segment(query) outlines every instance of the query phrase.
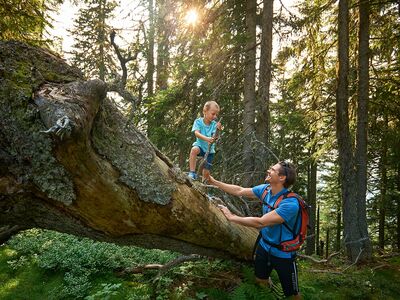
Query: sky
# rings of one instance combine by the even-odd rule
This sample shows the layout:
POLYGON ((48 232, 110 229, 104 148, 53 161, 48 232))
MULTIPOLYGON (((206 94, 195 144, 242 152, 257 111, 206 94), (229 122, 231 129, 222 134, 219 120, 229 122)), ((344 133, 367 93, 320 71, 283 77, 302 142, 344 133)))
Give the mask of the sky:
MULTIPOLYGON (((50 39, 56 39, 61 41, 61 51, 65 53, 66 58, 68 58, 68 52, 71 51, 74 40, 72 36, 68 33, 68 29, 72 29, 75 16, 78 12, 78 8, 72 5, 70 0, 66 0, 60 8, 58 12, 50 14, 54 20, 53 27, 48 29, 50 39)), ((120 4, 117 8, 115 14, 123 17, 112 19, 111 25, 116 28, 129 28, 130 22, 133 27, 135 17, 139 14, 125 9, 128 7, 137 8, 137 0, 119 0, 120 4)), ((275 1, 274 5, 274 9, 277 10, 282 2, 289 10, 295 1, 296 0, 282 0, 280 1, 275 1)), ((122 44, 117 39, 117 43, 122 46, 122 44)), ((125 31, 125 34, 129 34, 129 31, 125 31)), ((275 51, 278 47, 274 47, 275 51)))

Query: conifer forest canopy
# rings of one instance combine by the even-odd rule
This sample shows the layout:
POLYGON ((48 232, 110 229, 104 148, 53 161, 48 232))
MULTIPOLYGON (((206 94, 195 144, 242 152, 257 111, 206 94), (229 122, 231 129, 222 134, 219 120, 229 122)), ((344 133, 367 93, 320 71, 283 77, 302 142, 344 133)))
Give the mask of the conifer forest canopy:
POLYGON ((118 243, 207 255, 249 259, 257 231, 227 222, 215 204, 223 203, 236 213, 245 216, 259 216, 261 212, 259 201, 231 196, 187 177, 189 152, 194 139, 191 129, 194 120, 202 115, 203 103, 214 99, 221 108, 219 116, 224 127, 216 146, 216 153, 211 172, 219 180, 248 187, 263 183, 267 168, 285 158, 297 165, 298 179, 292 190, 302 195, 311 206, 311 226, 305 248, 305 254, 341 251, 352 261, 367 261, 377 251, 399 252, 400 246, 400 64, 399 60, 400 6, 399 1, 277 1, 259 0, 237 1, 178 1, 172 0, 119 2, 104 0, 80 1, 27 1, 27 6, 12 0, 0 3, 0 235, 5 240, 18 230, 35 227, 46 228, 118 243), (64 21, 71 20, 68 31, 62 31, 64 21))

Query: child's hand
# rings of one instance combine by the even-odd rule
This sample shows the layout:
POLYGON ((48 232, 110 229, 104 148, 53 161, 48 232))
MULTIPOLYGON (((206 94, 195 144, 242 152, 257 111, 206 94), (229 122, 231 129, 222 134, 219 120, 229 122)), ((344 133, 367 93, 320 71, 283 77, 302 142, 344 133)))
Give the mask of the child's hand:
POLYGON ((217 123, 217 126, 218 130, 223 130, 223 127, 220 121, 217 123))

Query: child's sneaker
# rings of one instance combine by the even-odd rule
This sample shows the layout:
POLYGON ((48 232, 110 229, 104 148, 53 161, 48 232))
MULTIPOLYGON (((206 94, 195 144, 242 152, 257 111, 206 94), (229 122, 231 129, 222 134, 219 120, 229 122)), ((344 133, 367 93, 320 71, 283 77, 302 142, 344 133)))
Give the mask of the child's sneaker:
POLYGON ((188 174, 188 177, 193 180, 199 179, 198 178, 198 177, 196 173, 195 172, 191 172, 191 170, 188 174))

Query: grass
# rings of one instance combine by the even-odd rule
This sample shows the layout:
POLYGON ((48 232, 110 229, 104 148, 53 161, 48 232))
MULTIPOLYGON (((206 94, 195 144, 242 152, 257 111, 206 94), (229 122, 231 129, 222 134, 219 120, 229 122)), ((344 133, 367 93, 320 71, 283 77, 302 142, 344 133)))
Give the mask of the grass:
POLYGON ((14 269, 6 262, 12 259, 17 255, 15 251, 7 247, 0 247, 0 282, 3 282, 0 286, 0 299, 9 300, 22 299, 55 299, 54 295, 55 295, 54 291, 62 285, 63 275, 49 272, 38 267, 33 261, 33 259, 26 260, 23 267, 14 269))
MULTIPOLYGON (((149 263, 164 263, 174 258, 177 254, 155 250, 148 250, 132 247, 119 247, 115 245, 90 241, 47 231, 30 230, 15 237, 8 244, 0 247, 0 299, 30 299, 83 299, 87 300, 104 299, 178 299, 233 299, 276 299, 281 292, 278 279, 275 273, 271 274, 278 290, 273 294, 270 290, 262 289, 255 284, 254 275, 251 264, 244 264, 231 261, 215 259, 204 259, 199 261, 187 262, 170 270, 158 280, 154 281, 158 271, 149 271, 138 274, 119 275, 117 269, 149 263), (62 253, 68 253, 67 257, 62 253)), ((345 261, 335 258, 327 265, 316 264, 308 261, 299 260, 299 274, 300 288, 304 299, 400 299, 400 257, 383 260, 375 260, 368 265, 351 267, 342 274, 334 274, 349 265, 345 261), (322 269, 326 272, 314 272, 322 269)))

